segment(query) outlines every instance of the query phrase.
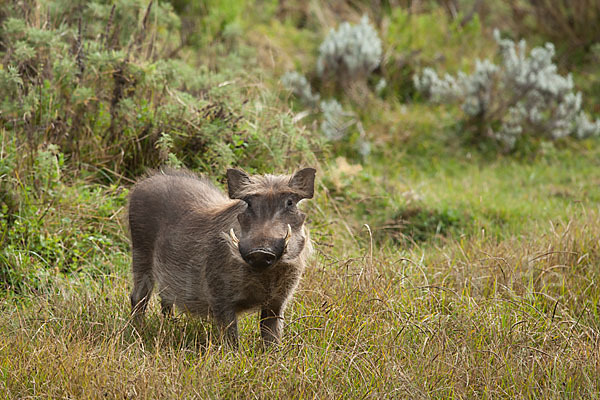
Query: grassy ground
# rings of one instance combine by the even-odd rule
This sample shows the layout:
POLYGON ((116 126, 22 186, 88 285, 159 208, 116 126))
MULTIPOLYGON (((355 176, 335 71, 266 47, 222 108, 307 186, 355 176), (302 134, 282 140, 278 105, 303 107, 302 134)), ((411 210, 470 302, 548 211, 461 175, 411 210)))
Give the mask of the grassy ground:
MULTIPOLYGON (((141 107, 143 123, 122 120, 135 140, 118 139, 141 152, 138 160, 126 160, 108 148, 78 157, 64 146, 41 142, 30 148, 28 132, 6 122, 0 129, 0 247, 0 397, 5 398, 461 398, 600 398, 600 147, 597 139, 530 144, 533 150, 504 155, 457 139, 457 110, 389 97, 343 98, 344 105, 355 107, 375 151, 363 159, 347 144, 325 144, 312 121, 295 118, 302 110, 289 106, 277 83, 280 73, 294 66, 305 68, 314 63, 317 39, 338 16, 359 18, 360 12, 347 4, 320 9, 316 4, 292 2, 284 17, 204 13, 204 20, 227 28, 217 41, 212 24, 205 23, 200 41, 213 52, 195 52, 188 45, 177 56, 183 62, 200 66, 193 91, 182 82, 165 84, 164 90, 145 81, 140 98, 150 94, 161 101, 141 107), (129 315, 130 261, 125 212, 131 170, 118 169, 136 161, 134 171, 166 161, 185 162, 223 184, 223 166, 234 163, 255 171, 284 171, 302 163, 318 167, 317 197, 305 204, 316 252, 287 313, 282 345, 266 351, 261 346, 257 314, 241 317, 239 350, 222 347, 211 324, 183 314, 164 320, 154 297, 143 329, 133 329, 129 315), (183 122, 195 125, 192 132, 225 132, 198 144, 183 130, 161 147, 135 131, 141 123, 149 137, 147 118, 160 120, 161 107, 172 111, 170 90, 194 117, 183 122), (233 98, 235 104, 212 114, 202 111, 206 104, 225 104, 233 98), (187 149, 197 144, 199 157, 187 149), (253 49, 231 45, 240 41, 253 49), (296 28, 304 15, 304 29, 296 28), (250 67, 255 75, 241 72, 250 67)), ((389 50, 408 45, 393 39, 410 31, 412 43, 445 43, 446 36, 434 29, 429 40, 427 34, 432 19, 444 26, 444 12, 438 9, 411 23, 403 13, 394 11, 381 33, 389 50)), ((464 36, 452 36, 446 58, 449 69, 462 68, 470 58, 489 53, 490 36, 483 35, 478 21, 466 27, 464 36), (452 53, 475 40, 467 56, 452 53)), ((430 48, 420 56, 425 64, 440 52, 430 48)), ((137 60, 140 71, 158 68, 151 61, 137 60)), ((81 122, 89 136, 99 140, 94 126, 81 122)), ((238 2, 231 1, 230 10, 244 9, 238 2)), ((89 86, 103 84, 88 75, 89 86)))
MULTIPOLYGON (((449 234, 410 245, 386 239, 371 247, 368 229, 348 225, 343 218, 347 204, 321 191, 314 206, 306 207, 318 222, 318 210, 340 209, 339 217, 332 216, 327 227, 313 227, 318 249, 288 314, 282 347, 266 352, 261 349, 256 316, 248 316, 242 321, 240 351, 231 352, 212 340, 212 327, 181 314, 173 321, 161 319, 156 302, 151 305, 147 327, 139 333, 130 326, 128 298, 129 286, 127 245, 104 256, 108 267, 90 277, 82 266, 79 277, 62 278, 60 273, 51 276, 52 288, 27 296, 3 300, 0 328, 0 389, 7 397, 162 397, 226 397, 409 398, 436 397, 598 398, 600 361, 598 352, 600 255, 600 210, 597 204, 599 177, 592 161, 570 156, 570 149, 549 160, 544 159, 525 164, 501 161, 477 167, 449 159, 434 170, 401 169, 406 188, 418 188, 422 195, 419 206, 431 210, 458 210, 468 214, 449 234)), ((368 216, 356 222, 371 223, 368 216)), ((424 235, 436 235, 424 227, 424 235)))

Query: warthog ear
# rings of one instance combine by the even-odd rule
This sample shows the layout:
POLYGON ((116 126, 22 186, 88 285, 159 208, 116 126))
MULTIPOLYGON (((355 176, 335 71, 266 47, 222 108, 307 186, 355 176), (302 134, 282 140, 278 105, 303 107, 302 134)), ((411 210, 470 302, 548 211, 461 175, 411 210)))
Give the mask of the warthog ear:
POLYGON ((240 194, 245 186, 250 183, 250 176, 240 169, 228 169, 226 174, 227 178, 229 198, 234 199, 239 199, 241 198, 240 194))
POLYGON ((293 189, 297 192, 304 198, 312 198, 314 194, 314 183, 316 170, 313 168, 305 168, 298 171, 294 174, 290 180, 289 185, 293 189))

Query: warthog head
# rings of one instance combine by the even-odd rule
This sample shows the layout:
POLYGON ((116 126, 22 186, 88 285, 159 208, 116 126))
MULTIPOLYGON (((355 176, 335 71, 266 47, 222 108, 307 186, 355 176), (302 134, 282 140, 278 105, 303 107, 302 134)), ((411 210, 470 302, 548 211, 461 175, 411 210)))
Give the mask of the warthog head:
POLYGON ((270 175, 250 176, 240 169, 228 169, 227 174, 229 198, 242 200, 246 204, 246 208, 237 216, 240 227, 239 233, 233 226, 229 232, 232 244, 243 260, 252 267, 258 269, 266 268, 279 262, 294 259, 302 252, 307 240, 304 224, 306 215, 296 207, 301 200, 313 197, 314 191, 315 168, 305 168, 290 176, 276 176, 270 175))

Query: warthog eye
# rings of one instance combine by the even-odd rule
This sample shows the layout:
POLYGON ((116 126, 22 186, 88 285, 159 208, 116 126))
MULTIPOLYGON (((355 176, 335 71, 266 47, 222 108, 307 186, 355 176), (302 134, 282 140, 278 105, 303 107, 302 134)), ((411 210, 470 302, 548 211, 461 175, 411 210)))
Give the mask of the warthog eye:
POLYGON ((291 199, 287 199, 286 202, 286 207, 291 208, 294 204, 293 200, 291 199))

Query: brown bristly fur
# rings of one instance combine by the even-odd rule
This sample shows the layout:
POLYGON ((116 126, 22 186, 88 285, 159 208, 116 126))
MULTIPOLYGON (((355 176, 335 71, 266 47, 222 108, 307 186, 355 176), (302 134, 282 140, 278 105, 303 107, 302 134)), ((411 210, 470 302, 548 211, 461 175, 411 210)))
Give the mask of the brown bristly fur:
POLYGON ((230 199, 204 177, 198 177, 190 172, 166 169, 149 175, 135 185, 130 195, 129 214, 133 258, 132 267, 134 287, 131 294, 132 313, 139 323, 154 287, 158 285, 163 313, 170 314, 174 305, 190 313, 213 317, 223 330, 230 342, 237 343, 237 323, 236 314, 257 309, 261 311, 261 333, 266 343, 278 342, 281 333, 283 312, 299 281, 312 248, 302 213, 294 209, 284 209, 272 201, 279 196, 294 196, 298 199, 312 197, 314 169, 301 170, 295 176, 249 176, 238 170, 228 171, 230 199), (225 234, 232 229, 242 238, 242 244, 255 248, 266 243, 279 243, 281 249, 274 264, 259 268, 249 263, 238 238, 225 234), (264 198, 262 211, 249 216, 247 195, 264 198), (286 225, 292 231, 291 237, 286 241, 286 225), (305 183, 308 192, 310 196, 301 190, 305 183), (307 172, 308 183, 302 179, 307 172), (242 220, 251 224, 241 224, 242 220))

